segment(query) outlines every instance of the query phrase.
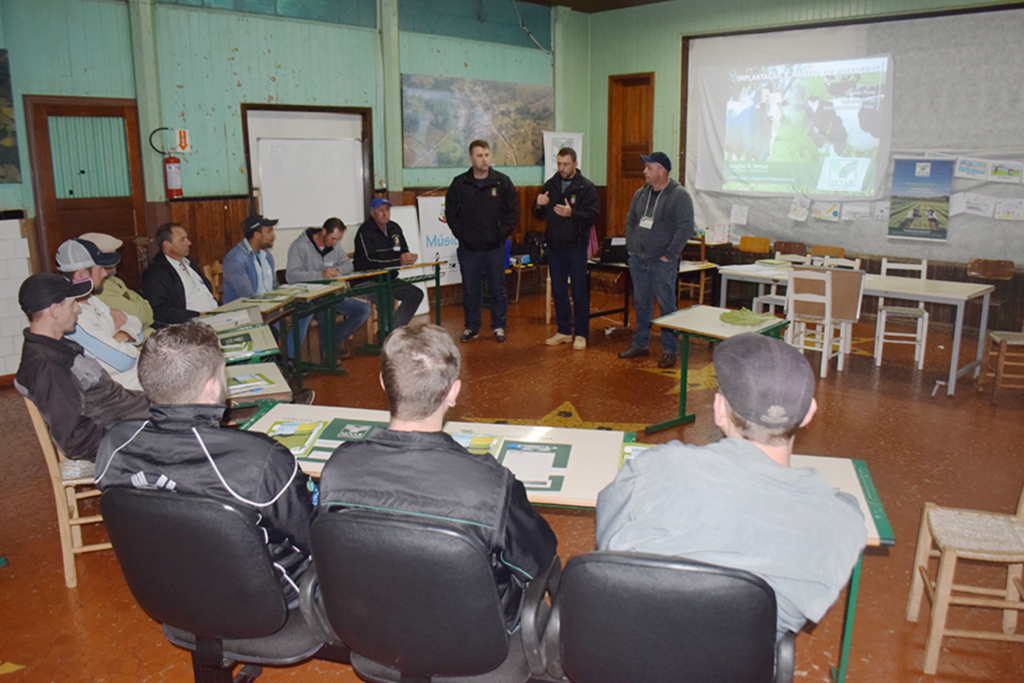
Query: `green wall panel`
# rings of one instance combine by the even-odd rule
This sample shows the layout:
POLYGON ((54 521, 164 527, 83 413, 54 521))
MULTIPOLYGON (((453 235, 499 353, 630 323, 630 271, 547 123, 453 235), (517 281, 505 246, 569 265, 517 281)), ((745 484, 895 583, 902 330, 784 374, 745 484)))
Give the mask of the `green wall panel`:
MULTIPOLYGON (((544 52, 536 48, 530 49, 477 41, 412 33, 402 33, 400 39, 400 60, 403 73, 549 85, 553 82, 551 58, 544 52)), ((405 168, 403 172, 403 184, 407 187, 437 187, 449 184, 453 176, 466 169, 441 168, 405 168)), ((498 169, 509 175, 516 184, 538 185, 542 183, 543 167, 532 166, 528 167, 503 167, 498 169)), ((465 168, 469 168, 468 151, 465 168)))
POLYGON ((70 117, 52 116, 47 119, 49 133, 55 192, 57 199, 68 199, 106 197, 123 197, 131 195, 131 188, 125 130, 125 119, 116 117, 70 117))
POLYGON ((24 209, 29 216, 35 215, 22 95, 27 94, 84 97, 134 98, 135 92, 127 4, 98 0, 1 0, 0 5, 0 24, 3 34, 3 44, 9 51, 13 95, 23 181, 20 185, 0 185, 0 210, 24 209))
POLYGON ((532 48, 537 46, 520 25, 520 14, 523 22, 540 44, 549 49, 551 45, 551 15, 548 7, 527 2, 518 2, 514 6, 512 0, 399 0, 399 25, 401 31, 469 39, 532 48))
POLYGON ((375 31, 318 23, 160 5, 157 9, 157 34, 163 126, 189 129, 194 151, 182 156, 183 194, 193 196, 247 193, 247 182, 240 106, 242 102, 298 105, 373 107, 374 158, 383 158, 382 121, 377 112, 378 49, 375 31))

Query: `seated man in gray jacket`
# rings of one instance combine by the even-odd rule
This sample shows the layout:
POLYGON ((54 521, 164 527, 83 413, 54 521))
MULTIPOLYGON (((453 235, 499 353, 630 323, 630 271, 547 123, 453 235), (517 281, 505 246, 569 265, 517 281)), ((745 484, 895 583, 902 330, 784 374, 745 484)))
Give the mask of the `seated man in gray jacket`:
MULTIPOLYGON (((346 227, 340 218, 333 217, 326 220, 322 228, 310 228, 293 241, 288 251, 286 277, 289 284, 332 279, 351 274, 354 270, 352 262, 345 251, 338 246, 346 227)), ((349 297, 341 300, 334 306, 337 312, 344 316, 344 321, 337 326, 336 338, 340 343, 347 339, 366 322, 372 310, 371 305, 358 299, 349 297)), ((304 339, 312 318, 312 316, 300 320, 300 339, 304 339)), ((294 357, 293 337, 289 333, 287 343, 289 357, 294 357)))

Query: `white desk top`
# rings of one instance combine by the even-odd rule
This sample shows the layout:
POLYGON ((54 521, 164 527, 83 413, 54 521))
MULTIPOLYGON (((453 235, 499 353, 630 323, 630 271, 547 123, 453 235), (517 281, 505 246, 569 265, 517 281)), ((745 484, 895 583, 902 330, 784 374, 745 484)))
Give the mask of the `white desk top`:
POLYGON ((670 329, 723 340, 741 334, 751 332, 756 333, 783 322, 780 318, 773 318, 755 326, 734 325, 721 322, 720 316, 730 309, 701 305, 697 305, 684 309, 678 310, 668 315, 655 319, 653 323, 670 329))
MULTIPOLYGON (((598 492, 614 479, 622 456, 623 432, 463 422, 448 422, 443 429, 473 452, 488 453, 502 461, 526 486, 529 500, 536 504, 595 507, 598 492)), ((282 440, 296 456, 304 472, 318 477, 331 453, 345 440, 362 440, 373 426, 386 427, 389 421, 388 411, 336 407, 278 404, 251 426, 249 430, 272 434, 286 422, 301 425, 294 435, 282 440)))

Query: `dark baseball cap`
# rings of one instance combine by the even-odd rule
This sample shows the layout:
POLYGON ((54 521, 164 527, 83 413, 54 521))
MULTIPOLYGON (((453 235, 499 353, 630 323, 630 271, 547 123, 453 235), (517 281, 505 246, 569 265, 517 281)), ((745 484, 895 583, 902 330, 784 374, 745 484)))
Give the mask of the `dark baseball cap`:
POLYGON ((808 361, 798 350, 782 341, 754 333, 746 333, 724 340, 715 349, 713 362, 720 392, 737 414, 751 422, 770 428, 787 428, 802 422, 811 406, 815 385, 814 373, 808 361))
POLYGON ((90 293, 92 289, 92 282, 88 279, 72 282, 62 275, 54 273, 40 273, 29 276, 20 286, 18 298, 20 306, 25 313, 31 315, 48 307, 69 298, 77 298, 82 297, 90 293))
POLYGON ((68 240, 61 244, 56 253, 56 261, 58 270, 69 273, 95 266, 106 267, 111 267, 119 263, 120 257, 119 253, 102 251, 94 242, 80 238, 68 240))
POLYGON ((254 214, 247 217, 243 222, 242 226, 245 237, 250 237, 257 231, 264 227, 273 227, 280 221, 277 219, 270 219, 258 214, 254 214))
POLYGON ((663 166, 667 171, 671 171, 672 165, 670 158, 664 152, 654 152, 649 155, 641 155, 641 158, 644 163, 657 163, 663 166))

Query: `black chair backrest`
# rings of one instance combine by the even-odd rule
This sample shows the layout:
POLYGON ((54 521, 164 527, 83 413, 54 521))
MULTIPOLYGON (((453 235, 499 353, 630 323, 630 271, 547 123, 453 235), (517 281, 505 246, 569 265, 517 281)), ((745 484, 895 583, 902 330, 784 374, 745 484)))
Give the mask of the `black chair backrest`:
POLYGON ((747 572, 670 557, 626 552, 598 551, 573 558, 565 565, 556 599, 560 616, 562 666, 572 683, 646 681, 749 683, 770 683, 774 675, 776 604, 773 590, 763 580, 747 572))
POLYGON ((492 575, 490 550, 455 524, 431 518, 365 510, 348 509, 321 513, 312 525, 311 540, 325 611, 335 632, 355 653, 411 676, 464 676, 489 672, 501 664, 509 653, 509 642, 497 588, 492 575))
POLYGON ((104 492, 101 499, 101 510, 112 545, 132 594, 145 611, 156 620, 205 638, 251 638, 271 635, 284 626, 287 610, 279 580, 262 537, 255 524, 256 512, 210 499, 163 491, 112 488, 104 492))

